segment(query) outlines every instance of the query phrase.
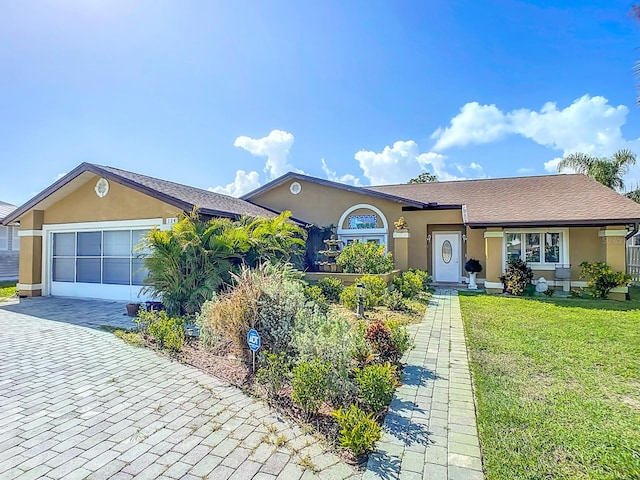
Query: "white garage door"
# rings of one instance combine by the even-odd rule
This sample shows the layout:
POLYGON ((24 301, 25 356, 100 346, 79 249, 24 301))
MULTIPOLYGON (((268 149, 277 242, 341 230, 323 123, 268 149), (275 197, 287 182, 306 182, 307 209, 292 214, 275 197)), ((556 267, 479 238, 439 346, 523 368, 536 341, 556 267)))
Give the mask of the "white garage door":
POLYGON ((51 232, 48 239, 50 256, 49 285, 50 295, 121 300, 143 300, 140 292, 148 273, 144 265, 144 252, 139 251, 138 247, 143 237, 148 233, 149 229, 133 229, 71 231, 51 232))

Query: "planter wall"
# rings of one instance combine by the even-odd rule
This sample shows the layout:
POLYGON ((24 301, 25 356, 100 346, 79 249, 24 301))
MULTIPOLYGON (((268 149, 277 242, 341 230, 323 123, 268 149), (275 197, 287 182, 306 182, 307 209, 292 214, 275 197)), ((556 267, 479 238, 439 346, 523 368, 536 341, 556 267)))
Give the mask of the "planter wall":
MULTIPOLYGON (((326 277, 332 277, 339 278, 346 287, 354 283, 356 279, 362 276, 362 274, 344 273, 315 272, 314 272, 305 272, 304 279, 309 282, 315 282, 326 277)), ((376 275, 384 280, 387 284, 391 283, 393 279, 401 273, 401 270, 397 269, 385 274, 378 274, 376 275)))

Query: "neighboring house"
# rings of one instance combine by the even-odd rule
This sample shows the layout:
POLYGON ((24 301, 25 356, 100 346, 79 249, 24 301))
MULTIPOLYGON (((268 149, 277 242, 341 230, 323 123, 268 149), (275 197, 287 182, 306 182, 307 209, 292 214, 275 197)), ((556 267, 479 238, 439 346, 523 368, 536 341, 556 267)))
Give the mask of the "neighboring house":
POLYGON ((197 208, 202 217, 274 216, 273 212, 243 200, 180 184, 105 166, 83 163, 26 203, 7 215, 3 221, 7 226, 19 220, 21 242, 18 293, 23 296, 55 295, 77 297, 129 300, 140 299, 139 295, 146 274, 142 261, 134 250, 141 239, 152 227, 170 228, 180 214, 197 208))
MULTIPOLYGON (((535 279, 543 277, 553 286, 565 289, 586 286, 586 280, 579 278, 581 262, 604 261, 615 270, 626 271, 625 243, 637 231, 640 220, 640 205, 584 175, 576 174, 362 187, 350 186, 290 172, 241 198, 274 211, 291 210, 293 217, 318 226, 336 225, 338 237, 346 243, 357 240, 385 244, 394 255, 397 267, 427 269, 435 282, 459 284, 467 279, 463 267, 467 258, 479 259, 484 269, 479 280, 489 292, 503 291, 499 278, 509 259, 519 258, 526 261, 534 271, 535 279), (394 231, 394 224, 402 215, 408 224, 408 230, 394 231)), ((626 286, 614 290, 618 298, 624 298, 626 286)))
POLYGON ((2 225, 4 218, 14 210, 17 206, 0 201, 0 281, 8 280, 13 281, 18 279, 18 265, 20 244, 18 234, 18 227, 12 224, 2 225))

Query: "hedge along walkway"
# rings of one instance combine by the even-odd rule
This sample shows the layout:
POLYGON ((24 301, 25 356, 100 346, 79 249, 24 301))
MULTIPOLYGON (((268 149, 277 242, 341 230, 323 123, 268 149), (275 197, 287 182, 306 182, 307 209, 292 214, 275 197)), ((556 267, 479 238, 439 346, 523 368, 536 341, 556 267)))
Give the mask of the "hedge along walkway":
POLYGON ((414 336, 415 348, 406 355, 405 359, 407 364, 404 373, 404 384, 397 390, 384 423, 385 432, 374 453, 370 456, 364 480, 384 479, 483 480, 481 457, 476 424, 476 417, 462 320, 457 290, 439 289, 434 294, 421 324, 410 329, 414 336))

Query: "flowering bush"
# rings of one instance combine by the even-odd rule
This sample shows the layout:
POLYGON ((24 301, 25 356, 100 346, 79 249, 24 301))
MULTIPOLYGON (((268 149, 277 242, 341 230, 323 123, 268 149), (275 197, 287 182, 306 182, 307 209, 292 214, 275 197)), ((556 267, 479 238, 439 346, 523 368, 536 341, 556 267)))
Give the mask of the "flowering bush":
POLYGON ((522 296, 525 291, 525 288, 530 284, 533 277, 533 271, 527 266, 526 262, 518 259, 508 261, 505 273, 499 277, 501 282, 503 283, 505 292, 514 295, 522 296))
POLYGON ((593 263, 583 262, 580 264, 581 268, 580 278, 588 278, 588 288, 594 297, 599 298, 606 298, 613 288, 627 284, 633 280, 631 276, 622 272, 614 272, 610 266, 602 262, 595 262, 593 263))
POLYGON ((353 242, 345 247, 335 261, 341 266, 344 272, 348 273, 369 274, 378 274, 390 272, 393 268, 393 261, 391 253, 386 253, 386 248, 382 245, 378 245, 368 242, 353 242))

